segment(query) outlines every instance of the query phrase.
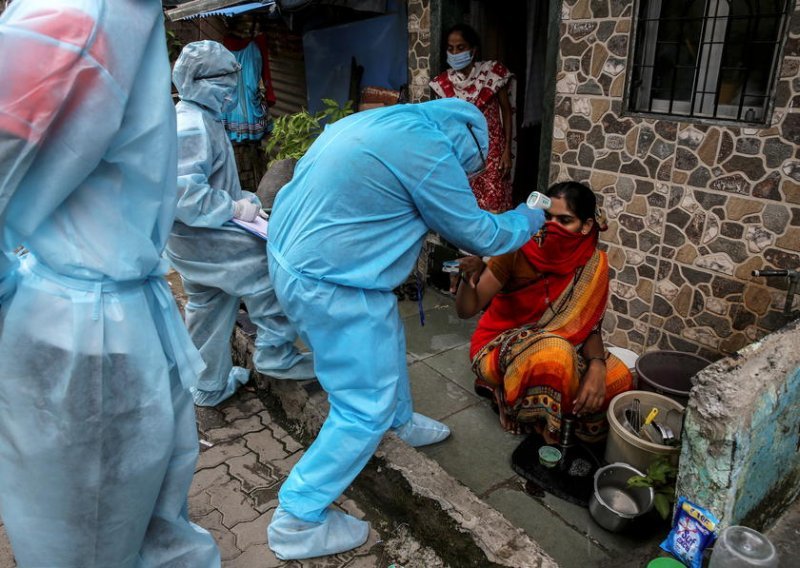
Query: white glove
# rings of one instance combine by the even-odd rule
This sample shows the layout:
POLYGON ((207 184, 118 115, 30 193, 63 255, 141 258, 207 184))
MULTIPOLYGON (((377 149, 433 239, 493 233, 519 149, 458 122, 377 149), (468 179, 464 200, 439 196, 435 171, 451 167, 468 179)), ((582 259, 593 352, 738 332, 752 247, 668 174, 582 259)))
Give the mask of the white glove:
POLYGON ((255 204, 250 200, 246 198, 234 202, 234 211, 233 218, 248 222, 253 222, 258 215, 261 209, 260 205, 255 204))

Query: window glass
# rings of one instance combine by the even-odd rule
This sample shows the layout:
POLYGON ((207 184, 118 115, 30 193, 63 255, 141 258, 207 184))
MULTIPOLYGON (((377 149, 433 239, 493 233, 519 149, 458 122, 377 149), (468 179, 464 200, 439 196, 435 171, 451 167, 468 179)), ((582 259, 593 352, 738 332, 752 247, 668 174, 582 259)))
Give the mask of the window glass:
POLYGON ((628 108, 640 112, 695 117, 729 119, 748 122, 765 121, 770 95, 777 70, 782 36, 791 2, 786 0, 640 0, 628 108))

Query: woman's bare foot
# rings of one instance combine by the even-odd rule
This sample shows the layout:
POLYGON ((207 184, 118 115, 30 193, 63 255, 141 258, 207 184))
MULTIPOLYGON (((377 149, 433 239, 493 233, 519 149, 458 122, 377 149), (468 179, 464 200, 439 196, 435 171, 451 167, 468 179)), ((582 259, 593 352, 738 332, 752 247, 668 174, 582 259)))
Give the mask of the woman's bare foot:
POLYGON ((506 411, 502 389, 500 388, 494 390, 495 398, 495 403, 497 407, 501 426, 505 431, 517 435, 526 433, 527 427, 510 417, 506 411))

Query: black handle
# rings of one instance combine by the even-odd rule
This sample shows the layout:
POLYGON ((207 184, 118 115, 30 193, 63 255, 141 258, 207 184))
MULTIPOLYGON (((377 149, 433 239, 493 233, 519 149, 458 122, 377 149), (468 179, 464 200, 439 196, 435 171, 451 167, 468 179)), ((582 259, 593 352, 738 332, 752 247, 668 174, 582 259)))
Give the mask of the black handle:
POLYGON ((759 277, 785 277, 789 276, 790 270, 783 270, 768 269, 764 270, 752 270, 752 276, 759 277))

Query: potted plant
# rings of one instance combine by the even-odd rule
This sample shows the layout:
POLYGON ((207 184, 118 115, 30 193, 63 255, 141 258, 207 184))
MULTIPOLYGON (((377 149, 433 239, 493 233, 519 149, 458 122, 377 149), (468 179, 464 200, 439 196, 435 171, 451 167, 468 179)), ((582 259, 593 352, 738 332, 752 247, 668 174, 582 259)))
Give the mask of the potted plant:
POLYGON ((666 520, 670 516, 675 498, 675 483, 678 469, 670 462, 668 457, 663 456, 658 458, 649 465, 645 476, 636 475, 629 478, 627 482, 629 487, 651 487, 654 491, 654 507, 661 517, 666 520))
POLYGON ((278 117, 274 121, 274 126, 265 149, 267 155, 270 159, 268 169, 259 184, 257 193, 265 209, 271 209, 276 194, 292 177, 295 164, 306 152, 315 140, 322 132, 325 126, 353 113, 353 101, 348 101, 341 107, 335 99, 322 99, 324 109, 313 114, 304 109, 297 113, 278 117))

